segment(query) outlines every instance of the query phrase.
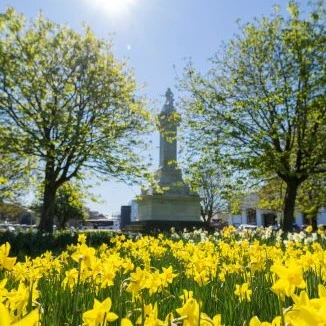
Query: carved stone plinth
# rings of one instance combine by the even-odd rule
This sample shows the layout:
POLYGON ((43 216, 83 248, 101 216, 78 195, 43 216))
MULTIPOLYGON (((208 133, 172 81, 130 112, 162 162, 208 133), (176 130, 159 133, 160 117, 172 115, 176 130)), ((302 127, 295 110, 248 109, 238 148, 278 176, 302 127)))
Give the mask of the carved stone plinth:
POLYGON ((200 221, 200 199, 198 196, 176 195, 143 195, 138 202, 138 211, 139 221, 143 220, 186 221, 200 221))

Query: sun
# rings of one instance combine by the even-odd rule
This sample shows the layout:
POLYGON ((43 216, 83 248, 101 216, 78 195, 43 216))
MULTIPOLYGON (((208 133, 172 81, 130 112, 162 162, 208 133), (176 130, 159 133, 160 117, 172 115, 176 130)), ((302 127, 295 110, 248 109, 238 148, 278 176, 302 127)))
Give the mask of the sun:
POLYGON ((113 17, 122 15, 128 12, 134 4, 136 0, 86 0, 86 2, 93 7, 104 12, 109 15, 113 17))

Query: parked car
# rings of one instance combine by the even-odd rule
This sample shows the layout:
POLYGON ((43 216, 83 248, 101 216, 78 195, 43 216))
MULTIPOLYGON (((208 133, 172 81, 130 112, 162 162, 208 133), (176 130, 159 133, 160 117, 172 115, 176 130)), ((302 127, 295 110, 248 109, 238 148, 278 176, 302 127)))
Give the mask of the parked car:
POLYGON ((243 224, 239 225, 238 229, 241 230, 253 230, 257 229, 257 225, 251 224, 243 224))
POLYGON ((9 223, 4 223, 0 224, 0 229, 1 229, 5 231, 15 231, 15 226, 9 223))
POLYGON ((219 219, 220 220, 212 220, 210 224, 210 226, 216 229, 221 230, 225 227, 228 226, 228 222, 224 221, 223 221, 219 219))

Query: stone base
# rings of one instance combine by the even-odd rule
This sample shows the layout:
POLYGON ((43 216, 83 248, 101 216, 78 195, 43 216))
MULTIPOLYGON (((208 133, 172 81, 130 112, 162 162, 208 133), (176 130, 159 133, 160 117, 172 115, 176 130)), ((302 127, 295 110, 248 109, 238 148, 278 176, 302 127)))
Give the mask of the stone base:
POLYGON ((148 220, 143 221, 138 221, 132 222, 121 230, 127 232, 138 232, 146 234, 151 234, 155 235, 161 232, 169 232, 173 227, 176 232, 180 232, 185 230, 192 231, 195 229, 204 229, 209 231, 213 231, 214 229, 206 223, 201 221, 178 221, 148 220))
POLYGON ((179 195, 143 195, 138 201, 138 221, 149 221, 153 220, 158 221, 166 221, 177 222, 181 221, 192 222, 200 222, 200 200, 201 200, 199 196, 179 195))

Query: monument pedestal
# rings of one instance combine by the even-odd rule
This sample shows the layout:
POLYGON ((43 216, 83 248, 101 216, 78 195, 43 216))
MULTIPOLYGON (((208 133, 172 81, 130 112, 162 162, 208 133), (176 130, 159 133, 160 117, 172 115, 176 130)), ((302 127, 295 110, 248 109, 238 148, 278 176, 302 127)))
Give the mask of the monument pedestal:
POLYGON ((191 231, 195 228, 196 229, 201 229, 209 231, 213 231, 215 230, 206 223, 202 221, 183 221, 161 220, 144 220, 142 221, 135 221, 130 224, 124 228, 124 231, 133 232, 140 232, 146 234, 155 234, 159 233, 163 231, 171 231, 172 227, 176 232, 181 232, 185 230, 191 231))
POLYGON ((143 195, 138 202, 138 217, 140 221, 156 220, 165 221, 200 221, 200 197, 196 196, 186 195, 155 194, 153 195, 143 195))
POLYGON ((178 116, 173 104, 173 95, 169 88, 166 93, 166 102, 159 116, 160 130, 160 162, 158 170, 155 173, 155 179, 158 187, 153 187, 145 190, 137 201, 138 206, 137 221, 131 223, 130 227, 135 229, 152 230, 168 230, 172 227, 180 231, 185 228, 190 229, 194 227, 198 228, 207 226, 201 220, 200 203, 201 199, 198 194, 191 191, 189 187, 183 180, 182 173, 177 164, 177 127, 179 123, 176 117, 178 116))

